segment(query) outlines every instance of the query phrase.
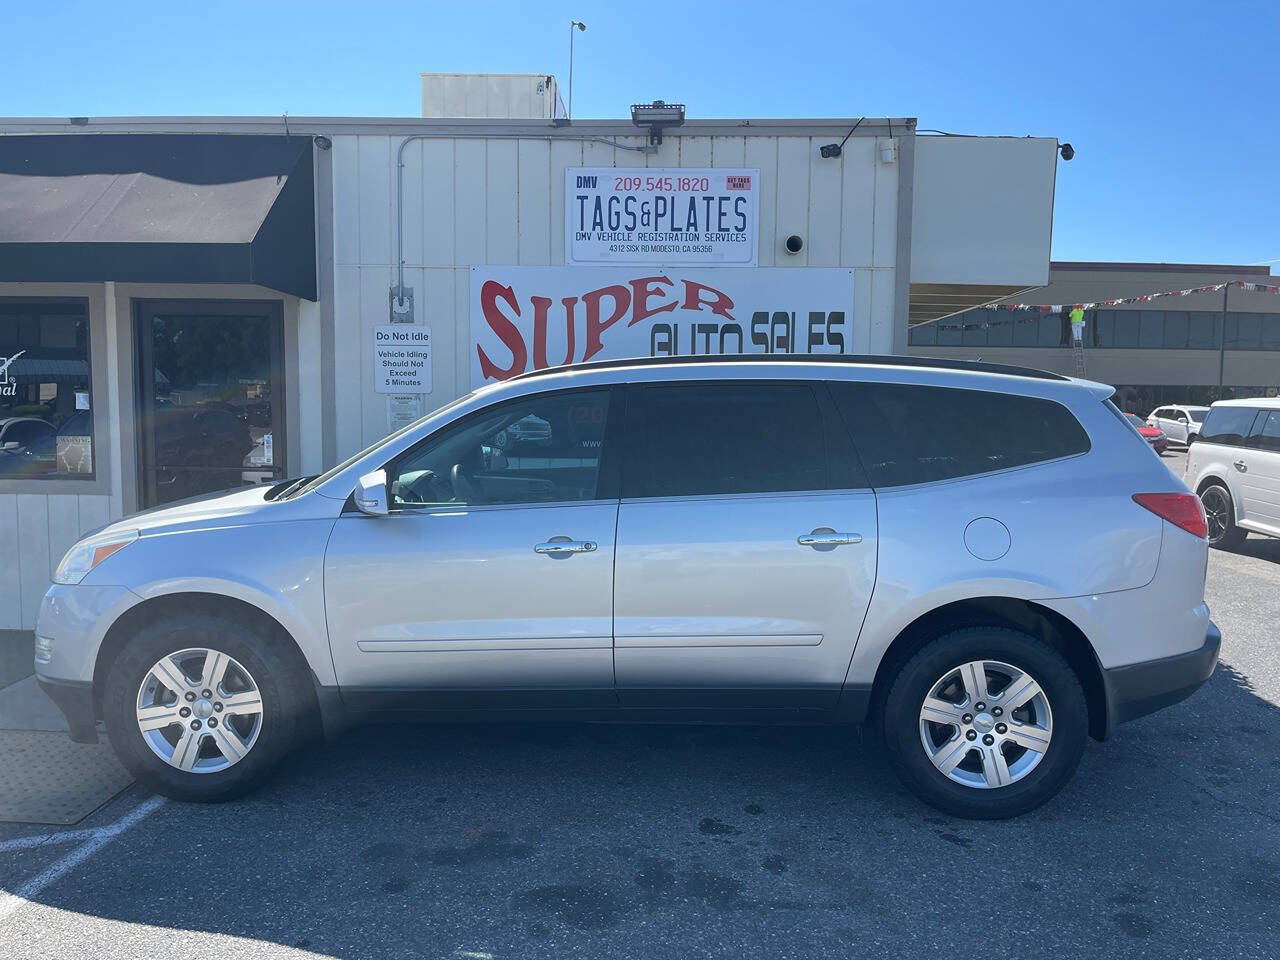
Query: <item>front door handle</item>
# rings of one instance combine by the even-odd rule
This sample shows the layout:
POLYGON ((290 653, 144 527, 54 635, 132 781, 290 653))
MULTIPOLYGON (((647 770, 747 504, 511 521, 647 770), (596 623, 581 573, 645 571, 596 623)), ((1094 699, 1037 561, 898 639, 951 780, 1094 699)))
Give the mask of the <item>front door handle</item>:
POLYGON ((831 547, 841 545, 857 544, 863 541, 861 534, 816 530, 809 534, 800 535, 797 539, 798 545, 813 547, 831 547))
POLYGON ((535 553, 546 555, 557 556, 579 553, 595 552, 598 548, 597 542, 589 540, 572 540, 567 537, 559 536, 535 545, 533 549, 535 553))
POLYGON ((1233 465, 1236 469, 1241 472, 1247 472, 1247 466, 1244 460, 1238 460, 1233 463, 1233 465))

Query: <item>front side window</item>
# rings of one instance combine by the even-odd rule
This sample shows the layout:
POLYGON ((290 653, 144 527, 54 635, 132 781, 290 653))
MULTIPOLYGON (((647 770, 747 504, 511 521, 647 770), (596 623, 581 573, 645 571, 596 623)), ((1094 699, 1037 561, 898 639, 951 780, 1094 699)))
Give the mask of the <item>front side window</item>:
POLYGON ((600 390, 534 396, 481 410, 441 430, 401 456, 387 469, 392 508, 449 505, 510 505, 593 500, 598 498, 601 461, 610 408, 610 391, 600 390))
POLYGON ((1200 441, 1232 446, 1244 445, 1258 411, 1251 407, 1229 406, 1219 406, 1211 409, 1200 432, 1200 441))
POLYGON ((91 479, 94 471, 87 304, 77 300, 0 300, 0 479, 91 479))
POLYGON ((824 422, 815 389, 808 383, 757 381, 745 383, 666 384, 633 388, 629 398, 628 457, 623 480, 624 497, 670 497, 812 491, 853 485, 842 467, 829 471, 824 422))
POLYGON ((1054 401, 982 391, 905 384, 832 382, 833 395, 852 432, 855 446, 873 487, 889 487, 964 477, 1084 453, 1091 447, 1086 433, 1069 409, 1054 401))

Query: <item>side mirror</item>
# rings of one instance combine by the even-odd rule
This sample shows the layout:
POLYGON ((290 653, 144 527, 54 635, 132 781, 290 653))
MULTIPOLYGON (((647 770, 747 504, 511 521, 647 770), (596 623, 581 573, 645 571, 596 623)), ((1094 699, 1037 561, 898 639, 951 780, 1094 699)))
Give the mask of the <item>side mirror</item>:
POLYGON ((0 445, 0 449, 7 451, 18 451, 21 447, 21 443, 14 441, 8 441, 0 445))
POLYGON ((360 511, 369 516, 384 516, 388 514, 386 470, 380 469, 369 473, 359 478, 357 488, 354 494, 355 504, 360 511))

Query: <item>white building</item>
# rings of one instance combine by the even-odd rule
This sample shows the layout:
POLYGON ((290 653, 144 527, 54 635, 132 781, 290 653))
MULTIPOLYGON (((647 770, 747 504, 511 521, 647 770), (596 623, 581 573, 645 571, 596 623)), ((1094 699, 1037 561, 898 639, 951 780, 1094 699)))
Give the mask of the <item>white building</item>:
POLYGON ((316 472, 490 378, 565 359, 720 350, 905 354, 908 323, 952 314, 1047 283, 1058 142, 1054 139, 916 136, 914 119, 686 120, 655 135, 626 120, 563 120, 553 78, 425 78, 422 119, 208 118, 0 119, 0 367, 0 421, 25 422, 0 462, 0 543, 13 545, 13 562, 0 565, 0 629, 30 629, 52 568, 75 537, 115 517, 205 490, 316 472))

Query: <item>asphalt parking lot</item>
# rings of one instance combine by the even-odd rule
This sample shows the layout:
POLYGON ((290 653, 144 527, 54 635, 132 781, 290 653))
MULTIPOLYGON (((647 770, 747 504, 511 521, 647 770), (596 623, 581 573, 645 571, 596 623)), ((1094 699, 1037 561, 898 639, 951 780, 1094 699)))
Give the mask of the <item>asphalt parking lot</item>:
POLYGON ((0 957, 353 957, 512 958, 623 957, 1074 956, 1275 958, 1280 942, 1280 541, 1251 538, 1240 552, 1211 555, 1207 597, 1224 635, 1222 662, 1209 684, 1184 704, 1122 727, 1109 744, 1091 744, 1076 779, 1048 807, 1013 822, 977 823, 948 819, 915 801, 893 778, 878 747, 849 731, 811 728, 616 726, 516 726, 369 728, 299 756, 260 795, 209 808, 157 801, 135 786, 73 829, 0 825, 0 951, 0 957))

